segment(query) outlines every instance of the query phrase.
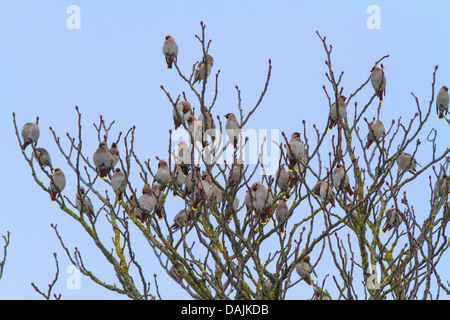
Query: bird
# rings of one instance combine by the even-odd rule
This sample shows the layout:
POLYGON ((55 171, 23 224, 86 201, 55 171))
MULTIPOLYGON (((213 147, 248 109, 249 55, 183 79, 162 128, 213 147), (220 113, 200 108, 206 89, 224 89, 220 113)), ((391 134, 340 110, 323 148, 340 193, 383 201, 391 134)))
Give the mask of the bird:
POLYGON ((271 194, 267 188, 259 182, 254 182, 251 188, 253 200, 253 207, 257 213, 259 213, 261 218, 261 222, 264 226, 272 217, 272 215, 273 203, 272 205, 273 198, 271 194))
POLYGON ((276 219, 278 223, 279 227, 279 230, 281 234, 284 234, 285 231, 286 221, 285 221, 287 217, 288 213, 288 208, 286 203, 286 199, 280 199, 277 206, 275 214, 276 215, 276 219))
POLYGON ((379 98, 379 103, 383 102, 383 95, 385 95, 386 78, 383 70, 378 67, 376 65, 371 69, 371 73, 370 80, 371 78, 371 83, 375 91, 379 98))
POLYGON ((38 125, 30 122, 25 124, 24 125, 21 130, 21 134, 23 141, 23 143, 21 147, 22 150, 25 150, 28 145, 37 143, 37 139, 38 140, 40 135, 40 131, 38 125))
POLYGON ((386 210, 385 214, 387 220, 382 231, 384 233, 389 230, 395 227, 396 228, 402 221, 402 216, 401 211, 393 206, 390 209, 386 210))
POLYGON ((341 190, 343 189, 351 196, 353 195, 353 191, 349 184, 349 177, 344 168, 341 164, 337 164, 335 169, 332 172, 332 181, 334 186, 337 190, 341 190))
POLYGON ((289 187, 292 188, 301 175, 305 172, 305 169, 309 161, 308 157, 305 149, 305 153, 303 157, 298 161, 296 163, 292 169, 292 171, 288 170, 289 175, 290 179, 289 183, 289 187))
POLYGON ((288 167, 291 172, 296 163, 304 156, 305 152, 304 144, 303 143, 300 138, 300 134, 299 132, 295 132, 291 135, 291 139, 290 142, 286 145, 287 153, 287 157, 289 161, 288 167))
POLYGON ((196 67, 194 74, 194 82, 192 83, 192 87, 197 81, 201 81, 204 80, 210 75, 211 69, 214 63, 212 56, 208 54, 206 57, 206 66, 204 58, 203 59, 196 67))
POLYGON ((443 196, 447 193, 448 187, 449 178, 448 177, 444 172, 440 178, 436 181, 433 191, 434 196, 434 200, 438 200, 436 199, 443 196))
POLYGON ((56 201, 56 197, 58 192, 62 192, 64 190, 66 183, 66 179, 64 174, 59 168, 55 168, 54 172, 52 176, 52 180, 50 181, 51 199, 52 201, 56 201))
POLYGON ((182 284, 184 268, 183 265, 177 262, 175 265, 170 268, 169 273, 169 274, 178 284, 182 284))
POLYGON ((142 190, 142 195, 137 199, 136 214, 142 223, 146 220, 147 217, 155 208, 157 200, 151 188, 148 184, 145 184, 142 190))
MULTIPOLYGON (((273 284, 271 280, 269 279, 271 278, 267 278, 266 282, 265 280, 265 285, 267 288, 267 289, 269 292, 272 291, 273 287, 273 284)), ((276 279, 277 279, 277 275, 278 274, 274 273, 271 275, 276 279)))
POLYGON ((50 155, 48 151, 44 148, 39 147, 35 149, 32 154, 34 159, 35 158, 38 161, 39 165, 43 167, 43 168, 48 166, 53 172, 53 169, 50 155))
POLYGON ((241 129, 242 128, 238 121, 233 113, 228 113, 224 116, 227 120, 225 127, 226 132, 229 139, 233 142, 234 148, 234 150, 237 150, 237 144, 241 129))
POLYGON ((83 186, 79 186, 77 194, 76 192, 76 199, 75 204, 76 202, 76 207, 80 212, 81 214, 85 212, 90 216, 94 218, 95 216, 93 205, 90 198, 86 195, 85 194, 85 190, 83 186))
POLYGON ((126 212, 129 214, 133 212, 136 206, 136 202, 133 194, 131 194, 126 202, 124 206, 126 212))
POLYGON ((104 179, 107 175, 111 168, 113 162, 111 154, 108 149, 105 142, 101 142, 98 147, 93 156, 93 161, 99 175, 101 179, 104 179))
POLYGON ((444 210, 443 215, 444 221, 448 221, 450 218, 450 201, 449 202, 448 200, 444 206, 444 210))
MULTIPOLYGON (((350 216, 349 216, 347 221, 345 222, 347 225, 356 229, 358 226, 358 219, 359 215, 357 210, 355 209, 353 210, 352 211, 350 216)), ((347 204, 347 211, 350 211, 352 207, 352 203, 348 203, 350 204, 347 204)))
POLYGON ((163 218, 163 214, 162 216, 165 200, 164 202, 165 197, 163 192, 163 188, 161 185, 157 184, 153 184, 151 188, 151 189, 156 200, 155 209, 154 208, 156 216, 157 214, 158 220, 162 220, 163 218))
POLYGON ((188 130, 190 134, 190 138, 192 139, 194 145, 197 141, 201 143, 203 148, 207 147, 206 146, 206 145, 203 138, 203 132, 202 123, 198 120, 192 115, 190 115, 190 116, 187 120, 188 126, 188 130))
POLYGON ((176 43, 173 38, 169 35, 166 35, 162 50, 167 64, 167 69, 172 69, 172 64, 177 61, 178 47, 176 43))
POLYGON ((289 182, 290 184, 290 177, 288 171, 287 172, 283 164, 281 164, 277 170, 276 175, 276 184, 280 189, 283 192, 287 191, 290 187, 289 182))
POLYGON ((184 209, 183 209, 178 212, 174 219, 174 223, 171 225, 171 229, 174 231, 175 231, 186 225, 191 219, 192 218, 189 214, 188 210, 184 209))
POLYGON ((213 183, 211 179, 211 176, 206 172, 202 172, 201 179, 202 180, 197 181, 195 184, 193 195, 194 202, 192 208, 195 212, 197 209, 197 207, 200 202, 204 203, 209 200, 212 200, 212 197, 215 196, 212 185, 213 183))
POLYGON ((320 289, 316 289, 314 292, 314 294, 316 298, 316 300, 329 300, 329 297, 320 289))
POLYGON ((246 207, 246 218, 250 218, 254 208, 253 205, 254 197, 251 191, 251 189, 247 189, 246 194, 244 199, 244 203, 246 207))
POLYGON ((178 148, 175 159, 180 165, 184 175, 186 176, 189 172, 189 166, 191 163, 191 153, 187 143, 183 140, 178 143, 178 148))
POLYGON ((385 128, 383 122, 379 120, 374 120, 369 123, 368 122, 368 127, 369 131, 367 137, 366 149, 368 150, 371 144, 375 141, 379 142, 385 133, 385 128))
POLYGON ((243 165, 234 161, 228 175, 227 184, 229 188, 232 188, 238 186, 242 178, 243 172, 243 165))
POLYGON ((335 207, 335 200, 334 202, 335 195, 331 185, 328 182, 324 181, 318 181, 312 190, 312 193, 320 197, 324 204, 325 205, 329 202, 331 203, 332 207, 335 207))
POLYGON ((180 125, 189 119, 189 118, 192 114, 191 104, 187 101, 179 101, 173 110, 174 129, 177 130, 180 125))
POLYGON ((194 166, 192 171, 186 176, 185 185, 185 195, 190 195, 194 192, 195 186, 201 179, 201 175, 200 168, 199 166, 194 166))
POLYGON ((111 185, 113 189, 117 196, 117 199, 118 203, 122 202, 123 198, 123 192, 126 186, 126 179, 125 175, 121 170, 120 168, 116 168, 111 178, 111 185))
POLYGON ((202 127, 205 133, 209 136, 210 136, 212 141, 215 141, 216 133, 216 129, 214 120, 207 107, 203 105, 202 104, 200 115, 199 113, 198 120, 202 123, 202 127))
MULTIPOLYGON (((229 221, 233 215, 233 211, 230 208, 227 201, 227 203, 225 209, 225 215, 226 221, 229 221)), ((235 213, 237 209, 238 209, 240 200, 239 199, 236 195, 233 200, 233 204, 232 206, 235 213)))
POLYGON ((447 115, 448 114, 449 100, 448 86, 443 86, 439 91, 437 95, 436 102, 436 110, 438 114, 438 118, 441 119, 444 117, 444 111, 447 115))
POLYGON ((302 259, 296 266, 296 271, 301 278, 309 285, 313 284, 312 283, 311 277, 310 275, 311 273, 315 273, 312 266, 310 262, 310 257, 307 255, 302 258, 302 259))
POLYGON ((173 175, 175 184, 179 187, 182 187, 184 184, 186 180, 186 176, 183 171, 182 168, 181 164, 176 164, 174 168, 174 170, 173 175))
POLYGON ((109 150, 110 153, 112 158, 112 162, 111 169, 113 169, 115 167, 119 160, 119 152, 117 146, 118 145, 114 142, 113 142, 109 150))
POLYGON ((212 198, 217 205, 218 205, 222 202, 223 198, 223 192, 221 188, 215 183, 211 180, 210 184, 213 192, 212 198))
POLYGON ((403 171, 408 171, 412 173, 416 173, 416 167, 417 163, 415 159, 409 154, 404 152, 400 152, 399 156, 397 157, 396 162, 399 168, 403 171))
POLYGON ((156 172, 154 177, 157 182, 163 187, 167 186, 171 180, 171 176, 169 167, 166 161, 162 159, 158 161, 158 168, 156 172))
POLYGON ((338 121, 344 119, 346 116, 346 102, 345 104, 346 97, 342 94, 338 96, 338 108, 336 108, 336 102, 333 103, 330 108, 329 117, 329 123, 328 127, 330 130, 336 125, 338 121))

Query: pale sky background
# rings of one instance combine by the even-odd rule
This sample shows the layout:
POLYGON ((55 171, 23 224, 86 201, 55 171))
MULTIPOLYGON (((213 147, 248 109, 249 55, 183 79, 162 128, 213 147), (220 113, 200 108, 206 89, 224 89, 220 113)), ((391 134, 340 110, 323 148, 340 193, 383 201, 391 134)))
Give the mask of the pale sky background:
MULTIPOLYGON (((95 284, 88 278, 81 277, 81 288, 69 290, 66 285, 69 262, 50 224, 57 224, 67 247, 81 250, 85 264, 106 283, 117 283, 113 270, 80 226, 58 208, 32 179, 29 166, 23 158, 14 133, 11 112, 15 112, 19 128, 39 115, 41 134, 38 144, 51 152, 53 164, 66 172, 67 186, 63 193, 71 199, 75 197, 75 177, 56 148, 49 126, 53 127, 67 148, 66 132, 77 135, 77 117, 73 106, 78 105, 83 116, 84 151, 90 158, 97 147, 97 137, 92 123, 98 123, 100 113, 107 122, 116 121, 111 137, 136 125, 136 149, 143 159, 151 158, 153 169, 156 165, 155 155, 167 159, 168 130, 173 127, 171 106, 161 88, 162 84, 174 96, 183 91, 194 101, 188 87, 174 70, 167 70, 161 49, 166 35, 171 34, 179 46, 178 64, 185 73, 190 72, 193 63, 200 60, 202 52, 195 35, 201 33, 200 20, 206 24, 206 38, 212 39, 210 53, 214 58, 213 74, 220 68, 219 95, 213 114, 222 117, 229 112, 238 112, 235 85, 241 88, 244 112, 248 112, 257 100, 264 85, 269 57, 272 61, 272 76, 267 94, 260 107, 247 124, 247 128, 283 130, 288 135, 301 129, 305 119, 311 133, 314 122, 322 129, 327 121, 328 107, 322 84, 331 90, 326 77, 325 52, 315 32, 319 31, 333 47, 332 59, 335 72, 345 71, 342 83, 345 93, 353 92, 368 76, 374 62, 387 54, 391 56, 383 61, 387 78, 386 96, 381 114, 386 123, 401 116, 409 120, 417 110, 410 92, 414 92, 424 109, 430 100, 432 73, 437 64, 436 89, 450 84, 450 68, 448 35, 450 2, 439 1, 439 5, 421 1, 178 1, 163 2, 143 1, 21 1, 1 0, 0 6, 0 145, 3 151, 0 160, 0 193, 3 205, 0 215, 0 236, 11 230, 11 239, 3 277, 0 281, 0 299, 41 299, 29 283, 33 282, 45 291, 55 272, 53 252, 58 254, 60 276, 53 293, 61 293, 63 299, 127 299, 95 284), (81 29, 69 30, 66 25, 68 5, 77 4, 81 11, 81 29), (369 29, 365 23, 370 16, 366 11, 371 4, 380 7, 381 29, 369 29)), ((153 274, 157 273, 160 291, 164 299, 190 299, 189 295, 166 275, 143 238, 136 237, 140 262, 145 266, 146 278, 153 285, 153 274)), ((408 193, 420 219, 420 209, 426 210, 429 197, 428 172, 408 193)), ((437 128, 441 151, 448 146, 449 126, 442 120, 438 121, 433 107, 432 119, 420 137, 423 142, 431 128, 437 128)), ((301 283, 289 291, 288 299, 306 299, 312 296, 312 289, 301 283)), ((442 281, 450 280, 448 269, 450 261, 448 252, 439 264, 442 281)), ((318 267, 319 280, 335 272, 324 259, 318 267)), ((355 99, 361 104, 365 103, 374 91, 368 85, 355 99)), ((425 163, 429 148, 425 144, 417 157, 419 163, 425 163)), ((111 236, 109 228, 100 228, 107 243, 111 236)), ((367 119, 377 114, 375 103, 366 114, 367 119)), ((180 209, 173 205, 166 208, 173 217, 180 209)), ((326 289, 335 292, 333 281, 329 277, 326 289)), ((348 230, 344 228, 339 235, 345 239, 348 230)), ((211 100, 211 87, 206 97, 211 100)))

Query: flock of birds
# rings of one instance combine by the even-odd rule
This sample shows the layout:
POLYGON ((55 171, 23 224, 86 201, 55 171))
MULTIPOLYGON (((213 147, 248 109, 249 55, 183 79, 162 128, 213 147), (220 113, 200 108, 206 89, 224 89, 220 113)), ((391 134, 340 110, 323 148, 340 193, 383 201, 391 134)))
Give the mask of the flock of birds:
MULTIPOLYGON (((159 220, 163 219, 164 198, 164 189, 171 184, 176 184, 178 188, 184 187, 183 196, 190 200, 191 210, 183 209, 175 216, 172 229, 177 230, 188 224, 194 217, 193 213, 210 199, 221 204, 225 192, 230 191, 242 181, 243 168, 241 164, 233 163, 229 174, 226 188, 220 189, 206 171, 201 172, 200 166, 191 166, 191 151, 186 142, 181 141, 178 145, 175 168, 172 173, 165 160, 159 160, 158 168, 154 176, 153 186, 145 185, 136 202, 131 195, 125 205, 144 223, 150 213, 155 212, 159 220)), ((192 135, 194 142, 199 140, 204 148, 207 134, 214 141, 216 132, 213 118, 206 107, 202 107, 200 116, 195 119, 189 101, 179 101, 173 111, 173 118, 175 130, 183 124, 192 135)), ((122 202, 127 179, 121 169, 115 167, 119 160, 119 153, 116 142, 109 149, 105 142, 101 142, 93 155, 93 162, 101 180, 110 177, 110 183, 116 195, 117 202, 122 202)), ((276 184, 284 192, 291 189, 307 166, 308 156, 299 132, 291 134, 291 140, 286 145, 287 171, 283 163, 278 170, 276 184)), ((60 168, 53 168, 49 151, 36 145, 40 134, 38 125, 30 122, 25 124, 20 132, 23 142, 21 147, 24 152, 28 144, 33 146, 33 156, 42 168, 49 167, 52 172, 50 184, 51 200, 55 201, 66 185, 65 175, 60 168)), ((255 210, 264 225, 273 216, 274 206, 271 190, 261 183, 255 181, 246 192, 244 201, 247 211, 247 219, 255 210)), ((335 192, 333 188, 346 192, 351 196, 353 191, 349 184, 349 178, 343 166, 338 164, 331 174, 331 184, 326 181, 318 181, 311 191, 325 203, 335 206, 335 192)), ((328 128, 331 129, 346 116, 346 97, 341 94, 331 106, 328 121, 328 128)), ((371 71, 371 83, 381 103, 385 92, 386 78, 383 70, 375 65, 371 71)), ((236 151, 241 126, 232 112, 225 115, 227 121, 224 128, 236 151)), ((386 131, 381 120, 374 120, 368 124, 368 131, 366 146, 368 150, 373 142, 379 143, 386 131)), ((76 193, 76 205, 81 214, 85 212, 90 216, 95 217, 94 206, 81 185, 76 193)), ((178 47, 172 36, 166 36, 163 48, 163 53, 169 70, 177 59, 178 47)), ((210 74, 214 59, 208 55, 196 66, 192 85, 207 78, 210 74)), ((440 119, 448 113, 449 99, 448 88, 444 85, 438 92, 436 100, 436 110, 440 119)), ((287 197, 282 197, 276 206, 276 218, 281 234, 285 231, 286 218, 288 214, 287 197)), ((400 170, 415 172, 417 161, 409 154, 403 152, 395 159, 400 170)), ((386 211, 386 222, 382 232, 387 231, 401 222, 401 213, 398 209, 392 208, 386 211)), ((312 270, 308 255, 297 266, 297 272, 310 284, 308 276, 312 270)), ((437 192, 447 186, 445 177, 436 183, 437 192)), ((225 212, 227 221, 232 217, 233 211, 227 207, 225 212)), ((235 196, 233 206, 235 212, 239 205, 239 199, 235 196)))

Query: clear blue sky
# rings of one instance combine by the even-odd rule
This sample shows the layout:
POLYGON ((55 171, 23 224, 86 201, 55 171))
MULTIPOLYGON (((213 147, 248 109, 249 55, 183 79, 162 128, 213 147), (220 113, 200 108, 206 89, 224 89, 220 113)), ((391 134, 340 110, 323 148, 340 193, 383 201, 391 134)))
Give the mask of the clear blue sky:
MULTIPOLYGON (((420 1, 178 1, 162 2, 140 1, 19 1, 3 0, 0 4, 0 145, 3 151, 0 160, 0 193, 3 205, 0 215, 0 234, 12 233, 4 275, 0 282, 0 299, 41 299, 29 283, 34 282, 44 290, 53 278, 55 269, 52 253, 57 252, 60 265, 60 278, 54 290, 66 299, 117 299, 122 297, 96 285, 86 278, 81 279, 81 289, 69 290, 66 286, 66 268, 71 266, 49 224, 57 224, 67 246, 72 249, 76 246, 82 252, 84 261, 108 283, 116 282, 113 271, 78 225, 62 212, 35 183, 18 147, 12 124, 12 112, 15 112, 19 127, 39 116, 41 132, 39 144, 51 152, 53 163, 69 173, 69 168, 57 151, 48 127, 52 126, 67 147, 66 131, 75 136, 77 121, 74 105, 78 105, 83 115, 84 150, 91 157, 96 147, 96 134, 92 125, 102 115, 107 122, 115 120, 113 136, 136 125, 136 149, 144 159, 150 158, 155 167, 154 156, 167 157, 168 129, 173 127, 171 107, 161 89, 161 84, 174 95, 189 90, 174 70, 167 70, 161 50, 165 35, 171 34, 179 45, 178 65, 187 73, 201 57, 201 50, 194 35, 200 33, 200 20, 207 24, 206 36, 212 39, 210 52, 215 61, 213 71, 220 69, 219 92, 215 113, 222 116, 229 112, 237 112, 235 84, 241 88, 244 112, 253 107, 263 87, 269 58, 273 65, 271 82, 265 100, 246 126, 258 129, 279 129, 289 133, 300 130, 302 120, 323 127, 327 119, 328 108, 322 85, 329 87, 326 79, 325 52, 315 32, 319 31, 334 46, 332 60, 336 72, 345 71, 343 82, 344 92, 351 92, 367 79, 374 62, 386 54, 391 56, 383 61, 388 79, 382 115, 388 122, 401 116, 409 118, 416 112, 411 90, 424 105, 430 100, 430 87, 434 66, 439 65, 436 81, 437 88, 450 83, 450 69, 448 33, 450 26, 448 15, 450 3, 441 1, 433 5, 420 1), (81 29, 69 30, 66 25, 68 5, 77 4, 81 11, 81 29), (374 3, 380 7, 381 29, 368 29, 366 22, 370 15, 365 10, 374 3)), ((147 280, 153 284, 153 273, 157 274, 163 299, 190 298, 161 270, 148 246, 141 254, 141 261, 146 267, 147 280)), ((439 141, 448 146, 448 125, 434 120, 425 133, 433 127, 442 132, 439 141)), ((290 299, 307 298, 312 295, 303 283, 291 290, 290 299)), ((420 209, 424 187, 409 190, 408 195, 420 209)), ((75 178, 69 175, 64 193, 72 200, 75 195, 75 178)), ((363 104, 373 93, 368 86, 357 99, 363 104)), ((450 262, 447 254, 441 264, 441 276, 447 281, 450 277, 443 267, 450 262)), ((322 276, 328 272, 324 262, 317 272, 322 276)), ((105 228, 105 241, 109 241, 110 233, 105 228)), ((178 210, 174 205, 169 213, 175 215, 178 210)), ((428 186, 428 178, 425 174, 422 183, 428 186)), ((372 110, 367 114, 368 118, 377 114, 372 110)), ((329 279, 329 287, 335 287, 329 279)))

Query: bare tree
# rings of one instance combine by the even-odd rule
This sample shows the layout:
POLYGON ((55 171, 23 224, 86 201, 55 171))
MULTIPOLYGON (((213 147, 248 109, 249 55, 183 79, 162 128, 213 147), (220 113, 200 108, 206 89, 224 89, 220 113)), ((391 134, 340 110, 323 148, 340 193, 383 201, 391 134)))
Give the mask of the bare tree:
MULTIPOLYGON (((76 177, 79 205, 61 190, 53 189, 60 209, 82 226, 102 255, 113 267, 120 286, 107 283, 88 269, 77 247, 72 254, 55 225, 51 225, 69 259, 86 276, 99 285, 133 299, 161 299, 156 276, 154 293, 150 292, 151 285, 134 249, 131 234, 136 231, 144 237, 161 267, 183 289, 196 299, 286 299, 288 290, 298 285, 311 286, 311 299, 437 299, 441 292, 449 293, 448 283, 442 282, 436 267, 450 244, 445 233, 448 217, 447 193, 449 182, 445 174, 449 164, 449 147, 443 153, 436 153, 437 131, 432 131, 426 138, 433 151, 419 167, 414 158, 422 152, 420 137, 426 123, 433 121, 436 67, 432 74, 430 103, 424 108, 417 97, 412 93, 417 110, 411 119, 392 120, 378 135, 372 121, 383 119, 380 85, 366 103, 357 102, 358 94, 371 83, 371 77, 362 79, 359 88, 342 88, 343 73, 336 73, 332 66, 332 46, 317 32, 326 54, 328 86, 322 86, 330 107, 329 122, 322 128, 304 122, 301 133, 281 133, 284 141, 278 145, 280 153, 277 174, 267 176, 262 159, 267 140, 260 144, 256 163, 245 163, 243 151, 251 140, 244 132, 245 126, 262 101, 269 87, 272 65, 269 59, 266 79, 259 98, 247 112, 243 109, 240 89, 236 85, 237 109, 226 115, 227 122, 213 116, 218 95, 219 69, 214 76, 197 78, 199 64, 206 66, 214 60, 208 58, 211 41, 205 38, 205 25, 201 22, 201 36, 196 36, 202 51, 201 61, 194 64, 187 75, 174 60, 173 67, 197 100, 189 102, 191 115, 185 122, 174 113, 185 136, 185 146, 176 143, 174 131, 169 129, 168 155, 155 157, 159 163, 167 163, 170 176, 168 181, 161 178, 150 160, 140 160, 135 151, 135 126, 111 139, 110 130, 116 121, 107 124, 101 115, 96 127, 98 144, 116 144, 120 152, 117 164, 107 166, 107 178, 101 179, 92 158, 93 150, 83 151, 82 114, 77 106, 78 133, 67 135, 69 148, 64 147, 57 133, 50 128, 57 149, 66 159, 69 172, 76 177), (407 197, 407 187, 414 184, 418 177, 430 171, 430 206, 425 219, 419 218, 407 197), (177 213, 165 211, 169 194, 180 198, 184 204, 177 213), (331 260, 338 275, 316 274, 317 265, 331 260), (99 224, 111 226, 112 248, 98 231, 99 224), (112 179, 117 169, 125 175, 123 185, 114 187, 112 179), (87 214, 87 196, 96 204, 93 214, 87 214), (377 117, 372 120, 366 117, 368 109, 377 109, 377 117), (138 168, 140 180, 131 179, 131 168, 138 168), (435 182, 442 178, 443 192, 436 192, 435 182), (211 101, 205 101, 208 88, 214 89, 211 101), (347 117, 347 111, 354 106, 354 118, 347 117), (407 150, 410 157, 401 162, 407 150), (276 243, 276 250, 265 250, 276 243), (352 176, 352 185, 344 178, 352 176), (231 122, 234 117, 238 123, 233 127, 231 122), (301 138, 301 146, 294 141, 301 138)), ((48 194, 52 194, 53 171, 38 160, 22 152, 35 181, 48 194)), ((176 111, 179 103, 187 100, 185 92, 171 93, 161 86, 168 99, 168 112, 176 111)), ((374 62, 385 76, 383 62, 387 55, 374 62)), ((22 142, 13 113, 13 119, 19 146, 22 142)), ((35 142, 31 147, 35 153, 38 147, 35 142)))
POLYGON ((2 278, 6 261, 7 255, 7 249, 10 243, 10 231, 7 231, 6 235, 2 236, 5 243, 3 247, 3 257, 1 261, 0 262, 0 279, 2 278))

